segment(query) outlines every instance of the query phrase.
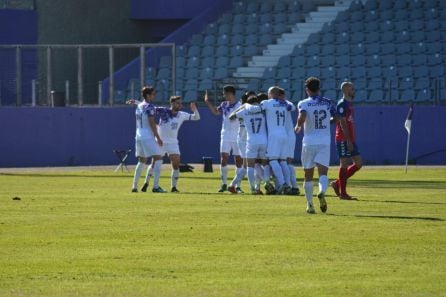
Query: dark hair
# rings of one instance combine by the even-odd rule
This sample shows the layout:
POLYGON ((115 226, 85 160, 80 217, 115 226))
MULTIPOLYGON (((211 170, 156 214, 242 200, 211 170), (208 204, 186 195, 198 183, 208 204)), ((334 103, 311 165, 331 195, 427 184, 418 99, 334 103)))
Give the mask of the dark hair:
POLYGON ((178 100, 182 99, 181 98, 180 96, 171 96, 169 100, 171 104, 178 100))
POLYGON ((278 89, 279 95, 285 95, 285 90, 284 89, 279 87, 278 89))
POLYGON ((141 90, 141 94, 143 98, 146 98, 147 95, 150 95, 155 92, 155 88, 152 86, 143 86, 141 90))
POLYGON ((247 99, 247 103, 251 104, 258 103, 259 103, 259 99, 258 97, 254 95, 250 95, 247 99))
POLYGON ((255 93, 254 91, 248 91, 242 95, 241 100, 242 103, 246 103, 249 97, 256 94, 255 93))
POLYGON ((258 101, 261 102, 268 99, 268 95, 265 93, 261 92, 257 94, 258 101))
POLYGON ((320 81, 318 78, 314 77, 310 77, 305 81, 305 85, 308 90, 312 92, 316 92, 319 91, 320 81))
POLYGON ((228 92, 234 94, 235 96, 236 90, 235 92, 235 87, 231 85, 225 85, 223 88, 223 92, 226 93, 228 92))

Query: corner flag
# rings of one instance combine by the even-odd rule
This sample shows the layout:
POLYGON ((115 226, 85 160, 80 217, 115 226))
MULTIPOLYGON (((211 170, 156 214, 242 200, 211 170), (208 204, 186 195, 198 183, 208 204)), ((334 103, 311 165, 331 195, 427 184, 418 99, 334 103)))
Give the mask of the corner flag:
POLYGON ((404 126, 407 131, 408 135, 407 137, 406 156, 406 160, 405 173, 407 173, 408 160, 409 156, 409 150, 410 140, 411 130, 413 111, 413 104, 411 104, 407 117, 405 121, 404 126))
POLYGON ((407 131, 408 134, 412 133, 411 132, 411 128, 413 112, 413 104, 411 104, 407 117, 405 121, 404 126, 407 131))

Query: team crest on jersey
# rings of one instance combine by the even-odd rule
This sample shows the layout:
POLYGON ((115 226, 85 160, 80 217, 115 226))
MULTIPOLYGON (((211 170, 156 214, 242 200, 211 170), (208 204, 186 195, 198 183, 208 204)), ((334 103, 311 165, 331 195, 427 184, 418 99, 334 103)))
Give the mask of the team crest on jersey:
POLYGON ((225 102, 222 102, 218 109, 226 116, 231 113, 235 106, 238 102, 239 101, 237 101, 233 103, 232 104, 227 101, 223 101, 225 102))
POLYGON ((165 123, 170 122, 168 121, 176 116, 176 114, 173 114, 172 110, 168 109, 170 108, 161 107, 160 108, 156 108, 156 114, 159 118, 161 123, 165 123))

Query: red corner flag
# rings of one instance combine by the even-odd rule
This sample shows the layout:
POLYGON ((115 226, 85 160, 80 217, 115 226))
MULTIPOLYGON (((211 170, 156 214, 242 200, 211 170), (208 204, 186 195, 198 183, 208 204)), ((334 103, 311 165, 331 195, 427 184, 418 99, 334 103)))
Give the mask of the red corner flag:
POLYGON ((407 117, 405 121, 404 126, 407 131, 408 134, 412 133, 411 132, 411 128, 413 112, 413 104, 411 104, 407 117))

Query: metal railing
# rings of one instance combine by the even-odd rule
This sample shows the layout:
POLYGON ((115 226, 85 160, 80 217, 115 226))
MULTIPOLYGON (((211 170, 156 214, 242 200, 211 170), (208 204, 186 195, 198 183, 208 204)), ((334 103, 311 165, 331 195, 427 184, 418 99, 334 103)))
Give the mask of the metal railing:
POLYGON ((35 0, 0 0, 0 9, 23 9, 34 10, 35 8, 35 0))
MULTIPOLYGON (((24 88, 23 83, 23 56, 22 52, 25 50, 36 50, 36 53, 30 53, 35 59, 35 71, 40 70, 44 77, 41 80, 37 78, 37 74, 26 87, 31 89, 31 105, 34 106, 38 105, 37 99, 38 95, 44 95, 43 105, 54 106, 55 98, 59 94, 53 89, 55 80, 64 84, 65 102, 67 106, 72 98, 76 98, 76 103, 80 106, 84 105, 85 72, 84 67, 85 51, 89 49, 106 49, 108 62, 108 76, 106 78, 108 97, 105 103, 112 105, 114 104, 115 83, 115 53, 117 49, 130 48, 139 49, 139 56, 131 59, 139 58, 139 74, 140 86, 144 85, 145 77, 147 55, 146 50, 150 48, 171 48, 172 66, 172 89, 174 94, 176 77, 175 72, 175 43, 146 43, 144 44, 75 44, 71 45, 65 44, 20 45, 0 45, 0 50, 15 50, 15 79, 7 84, 15 83, 15 99, 17 107, 23 105, 23 92, 24 88), (76 50, 76 58, 77 76, 75 81, 65 80, 53 76, 53 50, 67 50, 76 50), (45 88, 44 94, 39 94, 38 90, 45 88), (73 84, 77 90, 74 94, 72 90, 73 84)), ((96 104, 103 105, 103 80, 95 82, 97 85, 97 99, 96 104)), ((5 95, 1 93, 2 87, 2 83, 0 80, 0 105, 2 105, 2 100, 5 95)), ((8 93, 12 93, 11 86, 8 93)), ((129 62, 127 59, 124 64, 129 62)))

